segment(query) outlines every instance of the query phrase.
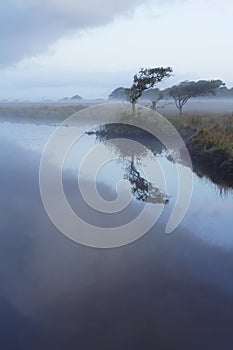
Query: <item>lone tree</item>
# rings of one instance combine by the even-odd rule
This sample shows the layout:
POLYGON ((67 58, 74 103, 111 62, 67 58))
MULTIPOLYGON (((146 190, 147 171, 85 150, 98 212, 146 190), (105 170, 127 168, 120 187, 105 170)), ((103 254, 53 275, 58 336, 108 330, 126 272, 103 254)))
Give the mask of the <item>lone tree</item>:
POLYGON ((201 80, 196 82, 192 81, 185 81, 181 83, 178 85, 173 86, 170 90, 170 95, 175 101, 176 106, 178 109, 181 116, 182 114, 183 108, 190 98, 211 94, 215 95, 217 89, 225 85, 221 80, 211 80, 207 81, 205 80, 201 80))
POLYGON ((134 75, 133 82, 132 86, 129 88, 128 93, 128 101, 132 104, 133 108, 133 113, 135 110, 135 105, 137 101, 141 96, 143 92, 144 91, 154 87, 156 84, 160 82, 165 78, 170 76, 172 72, 172 68, 170 67, 162 68, 164 67, 159 67, 157 68, 143 68, 139 70, 138 74, 134 75))

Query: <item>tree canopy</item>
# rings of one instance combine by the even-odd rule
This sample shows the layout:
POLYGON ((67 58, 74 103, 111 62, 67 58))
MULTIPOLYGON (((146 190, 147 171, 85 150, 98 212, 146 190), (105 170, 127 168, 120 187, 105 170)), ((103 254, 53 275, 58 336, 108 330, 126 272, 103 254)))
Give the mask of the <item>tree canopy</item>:
POLYGON ((144 91, 154 87, 156 84, 160 82, 165 78, 170 76, 172 72, 172 68, 170 67, 159 67, 155 68, 143 68, 139 70, 138 74, 135 74, 133 79, 133 83, 131 87, 129 88, 128 93, 128 101, 134 105, 141 96, 144 91))
POLYGON ((216 90, 220 87, 226 85, 220 80, 201 80, 196 82, 194 81, 185 81, 181 83, 178 85, 173 86, 170 90, 170 95, 175 101, 176 106, 179 110, 181 116, 182 112, 183 106, 187 103, 190 98, 207 95, 210 94, 215 94, 216 90))

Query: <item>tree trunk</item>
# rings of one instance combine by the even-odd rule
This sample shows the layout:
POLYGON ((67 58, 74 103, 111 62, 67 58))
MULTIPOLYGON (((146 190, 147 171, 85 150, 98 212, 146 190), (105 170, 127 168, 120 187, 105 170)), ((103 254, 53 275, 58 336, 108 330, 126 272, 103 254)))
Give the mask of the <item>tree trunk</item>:
POLYGON ((132 107, 133 115, 134 117, 136 112, 135 106, 135 103, 132 103, 132 107))
POLYGON ((179 105, 179 115, 182 116, 182 110, 183 106, 181 105, 179 105))

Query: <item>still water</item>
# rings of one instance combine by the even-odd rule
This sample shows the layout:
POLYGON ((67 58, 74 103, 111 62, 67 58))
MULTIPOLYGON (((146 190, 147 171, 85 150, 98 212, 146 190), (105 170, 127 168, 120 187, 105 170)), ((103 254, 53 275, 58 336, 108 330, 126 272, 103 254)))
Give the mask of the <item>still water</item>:
MULTIPOLYGON (((168 201, 158 222, 145 236, 131 244, 120 248, 107 250, 90 248, 74 243, 59 232, 50 221, 42 205, 39 187, 39 167, 42 151, 55 126, 1 122, 0 128, 1 182, 0 221, 0 349, 32 350, 121 349, 213 349, 231 350, 233 345, 233 195, 232 189, 222 189, 206 178, 200 178, 194 174, 194 186, 192 200, 187 214, 179 227, 170 236, 164 233, 167 220, 171 213, 177 194, 174 166, 163 154, 158 157, 167 179, 166 193, 161 192, 168 201)), ((93 135, 85 135, 73 147, 64 165, 64 189, 71 206, 83 217, 94 225, 105 226, 121 224, 134 217, 143 209, 144 201, 134 196, 126 214, 111 216, 97 213, 84 204, 77 189, 77 168, 83 154, 100 141, 93 135)), ((119 157, 119 149, 106 146, 106 152, 118 157, 100 170, 97 179, 97 187, 104 199, 111 200, 116 197, 116 182, 130 175, 129 159, 123 154, 119 157)), ((143 154, 143 162, 149 167, 152 159, 143 154)), ((151 216, 156 205, 162 204, 151 202, 151 216)), ((132 190, 133 184, 129 182, 128 191, 132 190)), ((87 188, 89 179, 86 173, 87 188)))

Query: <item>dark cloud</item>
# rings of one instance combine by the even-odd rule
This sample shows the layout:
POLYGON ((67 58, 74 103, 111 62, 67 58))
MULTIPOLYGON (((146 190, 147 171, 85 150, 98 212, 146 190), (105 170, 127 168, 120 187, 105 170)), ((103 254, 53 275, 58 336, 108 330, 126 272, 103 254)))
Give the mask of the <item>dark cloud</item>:
POLYGON ((74 30, 79 30, 107 23, 111 21, 116 16, 121 14, 133 12, 136 6, 148 0, 118 0, 116 3, 115 0, 87 0, 83 1, 77 0, 10 0, 0 4, 0 47, 2 48, 0 58, 0 68, 16 62, 25 57, 37 54, 45 49, 56 40, 64 36, 68 35, 74 30))

